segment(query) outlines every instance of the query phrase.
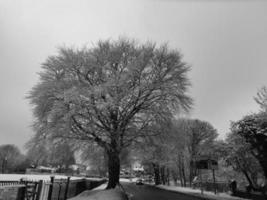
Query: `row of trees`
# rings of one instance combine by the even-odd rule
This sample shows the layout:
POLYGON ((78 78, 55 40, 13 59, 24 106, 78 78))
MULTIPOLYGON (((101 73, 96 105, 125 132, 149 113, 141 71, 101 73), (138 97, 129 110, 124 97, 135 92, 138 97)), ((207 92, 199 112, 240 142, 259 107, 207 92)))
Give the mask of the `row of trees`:
POLYGON ((256 100, 263 107, 260 113, 249 115, 238 121, 231 123, 231 131, 225 140, 218 140, 216 131, 209 123, 198 120, 186 119, 181 119, 175 120, 161 131, 165 131, 164 137, 150 138, 146 141, 147 145, 140 153, 143 157, 143 163, 151 168, 152 173, 154 173, 156 184, 165 183, 172 178, 175 182, 180 179, 180 184, 185 187, 188 182, 191 186, 193 178, 197 175, 197 171, 194 165, 194 161, 202 156, 213 158, 219 160, 219 169, 217 172, 218 179, 222 181, 226 181, 230 179, 239 179, 240 183, 245 179, 250 188, 257 190, 262 190, 262 186, 265 184, 266 174, 266 143, 267 119, 266 108, 267 96, 266 89, 262 89, 256 100))
POLYGON ((186 186, 188 182, 191 185, 194 178, 197 174, 197 170, 194 162, 204 156, 214 157, 213 147, 216 142, 217 132, 210 123, 196 119, 179 119, 177 120, 173 120, 169 123, 164 125, 161 129, 164 133, 158 137, 150 138, 146 138, 145 141, 146 145, 138 145, 139 156, 143 159, 143 163, 154 175, 156 184, 167 184, 171 178, 176 184, 179 179, 181 185, 186 186))
POLYGON ((60 142, 56 143, 49 141, 38 141, 34 138, 28 142, 27 146, 28 150, 27 153, 27 157, 31 162, 32 167, 42 166, 46 166, 55 167, 59 173, 63 171, 67 171, 68 170, 70 165, 75 164, 75 149, 71 148, 70 145, 64 142, 60 142))
POLYGON ((2 145, 0 147, 0 173, 25 173, 26 168, 33 168, 39 166, 48 166, 57 168, 59 173, 64 169, 68 169, 71 164, 75 164, 74 150, 71 149, 68 144, 64 143, 56 144, 50 144, 43 142, 40 144, 36 143, 35 142, 33 146, 32 141, 28 143, 28 150, 26 154, 22 154, 18 148, 14 145, 10 144, 2 145))
POLYGON ((248 115, 236 122, 232 122, 230 132, 225 140, 218 140, 216 130, 207 122, 189 119, 183 119, 173 120, 170 124, 164 125, 161 130, 164 134, 155 138, 145 138, 146 148, 141 149, 142 145, 137 148, 143 158, 143 164, 151 168, 151 172, 155 174, 155 180, 156 184, 165 183, 171 178, 175 181, 180 180, 182 186, 186 186, 187 182, 191 186, 193 178, 198 174, 195 165, 194 167, 195 160, 202 156, 213 158, 219 160, 219 169, 217 173, 218 180, 225 181, 235 178, 242 182, 246 180, 244 184, 248 184, 250 188, 260 191, 265 184, 267 164, 267 134, 267 89, 263 88, 258 94, 255 100, 261 105, 261 110, 259 113, 248 115))

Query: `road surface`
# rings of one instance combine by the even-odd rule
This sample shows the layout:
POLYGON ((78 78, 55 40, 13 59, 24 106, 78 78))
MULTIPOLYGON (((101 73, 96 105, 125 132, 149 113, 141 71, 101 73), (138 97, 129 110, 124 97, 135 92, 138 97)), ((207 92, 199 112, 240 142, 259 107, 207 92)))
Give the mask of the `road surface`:
POLYGON ((182 194, 180 193, 169 191, 153 187, 154 186, 144 185, 136 185, 133 183, 122 183, 123 186, 127 193, 129 193, 133 195, 134 196, 130 199, 133 200, 199 200, 199 198, 182 194))

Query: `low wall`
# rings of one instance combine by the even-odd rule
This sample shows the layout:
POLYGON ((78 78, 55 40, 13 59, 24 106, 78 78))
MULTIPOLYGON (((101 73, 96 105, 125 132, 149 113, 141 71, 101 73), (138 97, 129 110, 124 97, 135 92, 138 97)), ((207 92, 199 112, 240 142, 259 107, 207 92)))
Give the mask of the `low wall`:
MULTIPOLYGON (((79 180, 71 180, 69 183, 67 194, 67 198, 70 198, 76 196, 86 190, 91 190, 96 187, 106 182, 106 180, 104 179, 98 180, 83 179, 79 180)), ((57 200, 58 198, 63 199, 65 194, 66 188, 67 185, 64 183, 59 181, 55 181, 53 185, 52 200, 57 200)))

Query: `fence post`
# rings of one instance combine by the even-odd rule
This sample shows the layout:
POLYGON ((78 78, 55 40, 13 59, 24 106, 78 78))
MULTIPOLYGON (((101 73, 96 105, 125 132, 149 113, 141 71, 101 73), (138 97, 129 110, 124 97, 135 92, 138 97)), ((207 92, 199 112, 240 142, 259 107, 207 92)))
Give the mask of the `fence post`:
POLYGON ((67 177, 67 181, 65 190, 64 199, 65 200, 67 199, 68 189, 69 189, 70 177, 67 177))
POLYGON ((57 184, 59 184, 59 186, 58 199, 56 200, 60 200, 60 197, 62 185, 62 181, 61 181, 57 184))
POLYGON ((52 198, 53 187, 54 179, 56 177, 52 176, 50 178, 50 183, 48 195, 48 200, 51 200, 52 198))
POLYGON ((212 169, 213 176, 213 180, 214 194, 218 193, 217 192, 216 184, 215 173, 215 169, 212 169))
POLYGON ((18 188, 17 200, 24 200, 25 198, 25 193, 26 187, 24 186, 18 188))
POLYGON ((42 191, 43 184, 43 180, 40 180, 38 183, 37 191, 36 200, 40 200, 40 196, 42 191))

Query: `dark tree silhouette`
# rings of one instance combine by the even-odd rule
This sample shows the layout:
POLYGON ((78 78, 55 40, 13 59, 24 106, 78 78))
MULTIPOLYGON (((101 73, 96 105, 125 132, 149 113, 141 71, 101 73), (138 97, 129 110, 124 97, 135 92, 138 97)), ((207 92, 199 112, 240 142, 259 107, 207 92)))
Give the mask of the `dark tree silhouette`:
POLYGON ((233 124, 234 131, 239 135, 244 138, 246 142, 250 144, 251 153, 252 153, 259 162, 263 170, 266 179, 267 177, 267 115, 265 112, 261 112, 263 113, 249 115, 244 117, 244 118, 237 122, 233 124))

